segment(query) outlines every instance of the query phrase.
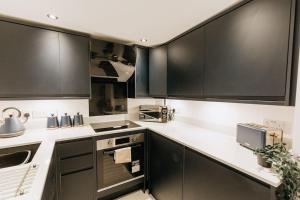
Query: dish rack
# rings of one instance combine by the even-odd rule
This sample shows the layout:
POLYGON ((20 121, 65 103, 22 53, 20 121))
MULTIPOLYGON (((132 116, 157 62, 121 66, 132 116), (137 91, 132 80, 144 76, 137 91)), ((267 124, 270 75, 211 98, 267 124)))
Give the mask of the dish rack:
POLYGON ((11 199, 28 194, 31 189, 33 181, 36 175, 38 169, 38 165, 32 163, 28 163, 20 166, 7 168, 5 169, 0 170, 0 200, 6 200, 11 199))

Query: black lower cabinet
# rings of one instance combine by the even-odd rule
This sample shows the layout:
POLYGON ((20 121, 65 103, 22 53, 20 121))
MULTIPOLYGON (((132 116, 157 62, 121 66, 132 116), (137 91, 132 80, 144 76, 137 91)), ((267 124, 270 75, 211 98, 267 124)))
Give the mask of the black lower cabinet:
POLYGON ((149 145, 150 153, 149 151, 150 161, 150 170, 149 175, 150 183, 149 188, 151 193, 155 198, 157 200, 182 200, 182 181, 183 163, 184 147, 174 142, 152 132, 150 132, 149 136, 150 147, 149 145))
POLYGON ((61 176, 61 192, 60 199, 65 200, 93 200, 94 198, 94 185, 92 180, 95 179, 94 172, 93 168, 89 170, 86 170, 70 174, 64 175, 61 176))
POLYGON ((270 187, 238 173, 233 170, 226 167, 198 153, 188 149, 186 149, 185 154, 183 193, 183 199, 186 200, 268 200, 273 199, 273 191, 270 187))
POLYGON ((96 184, 95 157, 93 149, 93 142, 92 138, 88 138, 90 139, 75 140, 57 144, 57 175, 58 185, 57 183, 58 199, 61 200, 94 200, 96 192, 96 184))

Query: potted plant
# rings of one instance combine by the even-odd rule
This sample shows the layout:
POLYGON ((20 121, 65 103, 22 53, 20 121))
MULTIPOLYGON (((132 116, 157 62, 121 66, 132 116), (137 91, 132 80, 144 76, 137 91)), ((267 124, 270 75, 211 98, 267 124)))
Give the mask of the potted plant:
POLYGON ((271 168, 272 164, 272 158, 274 158, 273 146, 269 145, 264 148, 260 149, 256 149, 254 152, 255 155, 257 155, 257 160, 258 164, 262 166, 262 167, 271 168))
MULTIPOLYGON (((257 149, 254 153, 264 161, 272 166, 272 167, 279 177, 281 181, 281 186, 277 189, 276 194, 278 200, 296 200, 300 198, 300 167, 299 165, 300 161, 299 157, 295 156, 287 150, 286 145, 287 144, 281 143, 271 146, 269 145, 262 149, 257 149)), ((258 158, 258 163, 260 163, 260 158, 258 158)))

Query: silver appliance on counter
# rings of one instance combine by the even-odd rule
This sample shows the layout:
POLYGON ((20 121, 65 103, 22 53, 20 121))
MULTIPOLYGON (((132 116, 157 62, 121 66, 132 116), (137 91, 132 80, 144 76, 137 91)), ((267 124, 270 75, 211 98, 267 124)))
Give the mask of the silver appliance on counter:
POLYGON ((62 116, 61 117, 60 122, 59 124, 58 117, 53 114, 51 114, 51 116, 47 118, 47 128, 49 129, 66 128, 75 127, 79 127, 84 125, 83 116, 83 115, 78 112, 77 113, 72 119, 71 116, 66 113, 62 116))
POLYGON ((273 145, 277 143, 281 143, 283 139, 283 131, 280 129, 276 129, 267 127, 262 125, 251 123, 241 123, 237 125, 237 142, 243 146, 253 150, 260 148, 264 148, 267 145, 273 145))
POLYGON ((167 106, 151 105, 140 105, 139 108, 139 120, 141 121, 152 122, 156 122, 165 123, 169 121, 174 119, 175 111, 175 109, 171 109, 171 108, 167 106))
POLYGON ((2 112, 3 118, 6 118, 2 121, 1 119, 0 122, 1 126, 0 127, 0 138, 4 138, 13 137, 19 136, 23 134, 25 130, 24 123, 26 123, 30 115, 28 114, 30 113, 25 113, 22 117, 22 114, 20 110, 14 107, 7 107, 9 108, 5 108, 2 112))

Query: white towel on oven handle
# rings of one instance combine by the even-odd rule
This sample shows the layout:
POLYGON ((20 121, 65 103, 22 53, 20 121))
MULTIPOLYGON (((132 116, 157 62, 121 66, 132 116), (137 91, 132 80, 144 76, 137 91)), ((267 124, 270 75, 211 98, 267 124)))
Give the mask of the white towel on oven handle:
POLYGON ((132 162, 131 149, 131 147, 125 147, 127 148, 123 148, 115 150, 114 154, 114 158, 115 164, 128 163, 132 162))

